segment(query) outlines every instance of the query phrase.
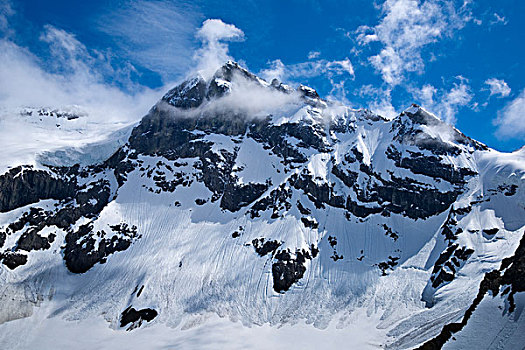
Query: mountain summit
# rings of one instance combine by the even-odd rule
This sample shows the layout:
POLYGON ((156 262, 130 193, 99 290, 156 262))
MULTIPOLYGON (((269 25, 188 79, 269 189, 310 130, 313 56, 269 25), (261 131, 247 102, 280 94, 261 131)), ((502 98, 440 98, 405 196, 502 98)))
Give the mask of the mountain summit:
POLYGON ((296 89, 274 80, 270 84, 233 62, 227 62, 208 81, 198 75, 169 90, 132 131, 127 142, 105 161, 95 165, 15 167, 0 176, 0 277, 2 284, 0 319, 0 338, 5 337, 10 323, 32 318, 36 308, 45 308, 46 316, 69 320, 106 319, 108 328, 129 330, 163 326, 188 328, 198 315, 213 314, 241 321, 245 326, 295 324, 302 321, 322 329, 337 322, 339 328, 351 328, 362 321, 379 344, 391 348, 464 348, 464 344, 496 342, 503 347, 524 344, 522 310, 524 302, 525 157, 522 150, 505 155, 471 139, 415 104, 393 119, 322 99, 315 90, 302 85, 296 89))

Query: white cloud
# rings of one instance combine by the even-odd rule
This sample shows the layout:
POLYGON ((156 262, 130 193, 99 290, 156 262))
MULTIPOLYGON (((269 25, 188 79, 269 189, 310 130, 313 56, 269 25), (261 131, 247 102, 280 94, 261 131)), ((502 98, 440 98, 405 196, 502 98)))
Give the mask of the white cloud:
POLYGON ((499 95, 499 97, 505 97, 509 95, 511 91, 511 90, 507 83, 503 80, 494 78, 490 78, 485 81, 485 84, 489 86, 490 92, 490 96, 495 95, 499 95))
POLYGON ((350 76, 352 79, 355 75, 353 66, 351 62, 348 58, 341 60, 335 60, 331 61, 323 59, 314 61, 303 62, 294 64, 286 65, 279 59, 271 62, 270 64, 270 68, 264 70, 259 73, 266 80, 270 81, 274 78, 281 80, 294 80, 300 78, 307 78, 316 77, 322 75, 326 75, 328 79, 337 76, 350 76))
POLYGON ((438 110, 445 119, 447 123, 454 125, 456 120, 456 114, 459 108, 467 105, 472 100, 473 96, 470 91, 470 87, 464 82, 460 82, 459 84, 454 84, 454 87, 448 92, 446 94, 443 101, 440 104, 438 110))
POLYGON ((495 134, 499 137, 508 137, 525 139, 525 89, 521 91, 518 97, 509 103, 494 121, 494 125, 498 126, 495 134))
POLYGON ((224 64, 227 61, 232 59, 228 52, 228 46, 224 41, 240 41, 244 40, 244 32, 231 24, 227 24, 219 19, 209 19, 204 21, 201 28, 197 32, 197 37, 202 40, 203 47, 195 53, 194 59, 197 61, 197 69, 203 77, 208 78, 212 76, 218 68, 224 64))
MULTIPOLYGON (((133 92, 125 92, 121 88, 106 82, 105 78, 117 79, 120 73, 118 69, 113 69, 104 56, 97 52, 92 53, 72 35, 62 30, 47 25, 41 36, 41 40, 49 45, 51 56, 50 60, 53 64, 53 69, 49 71, 47 62, 43 62, 29 51, 6 39, 0 40, 0 82, 0 105, 5 108, 14 108, 25 106, 64 107, 74 105, 79 105, 87 112, 93 122, 121 122, 126 123, 140 119, 155 101, 159 93, 144 87, 134 86, 133 92)), ((134 85, 130 82, 125 83, 128 87, 134 85)))
POLYGON ((237 40, 243 40, 244 36, 243 31, 231 24, 225 24, 222 20, 218 19, 208 19, 202 23, 202 27, 197 31, 197 36, 205 40, 205 42, 218 42, 222 40, 228 41, 237 40))
POLYGON ((392 104, 391 92, 391 88, 378 88, 368 84, 361 87, 358 92, 359 96, 366 97, 369 101, 367 108, 380 115, 386 118, 392 119, 398 115, 398 113, 392 104))
POLYGON ((359 27, 356 32, 358 42, 362 45, 366 45, 372 42, 378 42, 382 44, 382 48, 378 54, 371 56, 369 60, 373 67, 381 73, 383 80, 391 86, 395 86, 401 84, 407 72, 423 72, 424 64, 422 57, 422 49, 429 44, 436 42, 444 36, 449 35, 455 30, 463 27, 467 17, 461 14, 465 11, 466 1, 459 11, 455 9, 453 2, 433 0, 422 1, 416 0, 386 0, 381 7, 383 16, 379 24, 374 27, 364 26, 359 27))
POLYGON ((473 97, 473 95, 466 79, 460 76, 456 78, 460 81, 459 82, 455 82, 450 90, 439 90, 429 84, 425 85, 419 89, 411 89, 412 94, 421 106, 430 111, 447 123, 454 125, 456 121, 456 116, 460 108, 469 105, 473 97))
POLYGON ((2 34, 6 36, 10 35, 9 24, 8 20, 14 13, 14 11, 10 2, 11 1, 5 0, 0 0, 0 34, 2 34))
POLYGON ((177 4, 171 1, 162 0, 150 1, 126 0, 119 3, 118 9, 111 11, 97 18, 95 25, 98 30, 107 35, 109 40, 113 41, 116 48, 116 53, 131 61, 134 65, 138 65, 160 74, 165 82, 175 80, 186 74, 193 65, 193 52, 197 49, 194 34, 203 18, 196 9, 189 5, 177 4))
POLYGON ((274 79, 278 79, 280 82, 288 78, 290 74, 289 67, 285 66, 283 62, 279 59, 269 62, 270 67, 259 72, 259 76, 266 80, 270 82, 274 79))
POLYGON ((424 106, 434 106, 435 104, 434 97, 437 93, 437 89, 433 86, 429 84, 427 84, 423 86, 419 92, 418 97, 420 98, 421 102, 420 104, 424 106))
POLYGON ((314 59, 319 57, 321 53, 318 51, 310 51, 308 54, 308 59, 314 59))
POLYGON ((331 61, 323 59, 298 63, 294 64, 286 65, 279 59, 270 62, 270 67, 259 72, 259 76, 270 82, 275 78, 280 81, 284 81, 290 83, 303 83, 305 79, 322 76, 328 80, 331 86, 330 97, 334 97, 346 102, 346 89, 345 85, 349 79, 354 79, 355 75, 353 66, 350 59, 346 58, 342 60, 335 60, 331 61))
POLYGON ((489 23, 493 25, 495 24, 499 24, 506 25, 508 22, 504 16, 500 15, 497 13, 493 13, 493 20, 489 23))

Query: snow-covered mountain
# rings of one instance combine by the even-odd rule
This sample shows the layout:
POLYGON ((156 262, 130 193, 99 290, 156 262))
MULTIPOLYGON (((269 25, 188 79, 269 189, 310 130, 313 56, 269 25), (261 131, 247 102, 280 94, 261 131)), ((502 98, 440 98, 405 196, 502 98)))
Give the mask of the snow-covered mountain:
MULTIPOLYGON (((55 334, 46 326, 52 319, 85 327, 85 320, 105 320, 99 331, 125 331, 175 334, 198 326, 215 315, 250 326, 303 326, 305 335, 321 329, 359 348, 464 348, 475 340, 489 348, 523 348, 525 344, 523 308, 525 304, 525 149, 503 154, 471 139, 415 104, 393 119, 321 99, 315 90, 305 86, 294 89, 275 80, 269 83, 229 61, 211 79, 191 78, 168 92, 130 133, 123 146, 114 141, 89 149, 93 152, 119 147, 114 154, 102 162, 85 162, 86 151, 78 155, 80 165, 74 165, 76 152, 63 151, 42 157, 37 165, 11 167, 0 178, 0 342, 30 348, 36 340, 13 331, 43 326, 46 334, 55 334)), ((224 348, 246 347, 228 337, 224 348)), ((94 154, 87 159, 98 160, 101 154, 94 154)), ((268 339, 259 339, 262 349, 268 339)))

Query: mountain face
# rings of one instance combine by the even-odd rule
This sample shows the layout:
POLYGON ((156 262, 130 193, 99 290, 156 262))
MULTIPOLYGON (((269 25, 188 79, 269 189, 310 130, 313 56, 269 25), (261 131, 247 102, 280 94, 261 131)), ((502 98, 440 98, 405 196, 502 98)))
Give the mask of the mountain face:
POLYGON ((320 98, 316 91, 305 86, 294 89, 275 80, 268 83, 230 61, 209 80, 197 76, 168 91, 133 130, 126 143, 105 161, 94 165, 15 167, 0 176, 0 305, 0 323, 32 316, 35 308, 51 305, 48 316, 76 320, 103 317, 111 328, 130 330, 164 324, 170 327, 186 327, 192 316, 211 312, 249 325, 309 323, 321 329, 334 322, 344 329, 366 316, 372 323, 369 332, 377 334, 379 344, 389 348, 462 348, 474 340, 494 348, 525 347, 523 307, 525 303, 525 149, 505 155, 471 139, 415 104, 392 120, 365 110, 357 110, 320 98))

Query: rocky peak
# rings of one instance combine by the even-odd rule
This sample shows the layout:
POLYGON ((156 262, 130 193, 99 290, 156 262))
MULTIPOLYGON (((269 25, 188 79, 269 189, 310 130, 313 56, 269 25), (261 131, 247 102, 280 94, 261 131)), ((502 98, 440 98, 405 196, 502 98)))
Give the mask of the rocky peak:
POLYGON ((207 81, 200 75, 187 79, 179 85, 170 90, 163 96, 162 100, 172 106, 185 110, 199 107, 206 101, 222 97, 229 93, 234 89, 242 89, 251 88, 250 85, 264 89, 274 89, 284 94, 290 94, 297 92, 304 102, 312 106, 324 108, 328 105, 319 95, 315 90, 307 86, 301 85, 296 90, 289 86, 280 82, 276 78, 269 83, 242 67, 237 62, 227 61, 224 65, 219 68, 211 78, 207 81))
POLYGON ((175 107, 185 109, 195 108, 201 105, 206 95, 207 84, 202 77, 198 76, 187 80, 170 90, 163 96, 162 100, 175 107))
POLYGON ((413 104, 399 115, 401 117, 406 116, 413 123, 423 125, 437 125, 443 122, 435 115, 428 112, 417 104, 413 104))
POLYGON ((425 149, 437 154, 460 154, 463 145, 472 150, 488 150, 487 146, 468 137, 452 126, 443 121, 433 114, 416 104, 413 104, 394 119, 392 126, 392 131, 396 132, 395 139, 399 142, 410 145, 415 145, 422 149, 425 149))

